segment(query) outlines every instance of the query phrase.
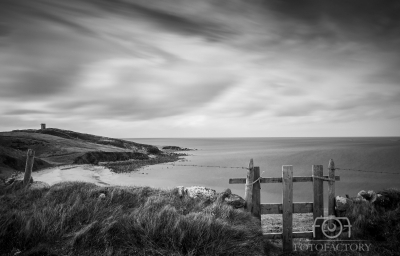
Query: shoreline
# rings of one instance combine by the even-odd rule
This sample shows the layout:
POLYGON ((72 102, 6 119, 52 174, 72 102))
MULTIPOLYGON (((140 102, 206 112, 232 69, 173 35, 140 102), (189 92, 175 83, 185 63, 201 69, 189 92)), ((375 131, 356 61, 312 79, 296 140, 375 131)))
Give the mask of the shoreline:
MULTIPOLYGON (((97 165, 91 164, 71 164, 55 166, 32 172, 32 177, 34 181, 39 181, 47 183, 51 186, 60 182, 77 181, 88 182, 100 186, 141 186, 138 184, 138 178, 144 175, 148 175, 149 173, 140 171, 149 166, 178 162, 179 160, 183 160, 182 156, 186 156, 188 154, 171 152, 167 152, 161 155, 156 155, 145 160, 138 160, 132 159, 123 161, 105 162, 101 162, 97 165)), ((21 172, 16 177, 16 179, 23 179, 25 173, 21 172)))

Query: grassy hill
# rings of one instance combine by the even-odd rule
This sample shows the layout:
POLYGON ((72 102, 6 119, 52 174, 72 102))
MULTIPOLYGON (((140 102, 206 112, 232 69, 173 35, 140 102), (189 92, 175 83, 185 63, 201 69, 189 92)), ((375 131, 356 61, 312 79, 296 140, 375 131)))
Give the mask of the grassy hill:
POLYGON ((20 252, 26 255, 181 255, 265 255, 267 248, 262 235, 260 221, 244 211, 235 209, 220 200, 213 202, 201 198, 179 197, 178 189, 166 190, 144 187, 99 187, 93 184, 76 182, 55 184, 51 187, 31 190, 20 190, 14 193, 10 193, 0 196, 0 255, 15 255, 20 252))
POLYGON ((17 130, 10 132, 0 132, 0 177, 8 177, 12 171, 23 171, 25 165, 27 148, 35 150, 35 156, 34 171, 40 169, 55 165, 74 164, 98 164, 99 162, 122 161, 133 159, 137 159, 144 160, 149 159, 149 155, 153 155, 161 157, 165 160, 166 156, 156 147, 151 145, 141 144, 129 141, 75 132, 53 128, 49 128, 41 130, 17 130))

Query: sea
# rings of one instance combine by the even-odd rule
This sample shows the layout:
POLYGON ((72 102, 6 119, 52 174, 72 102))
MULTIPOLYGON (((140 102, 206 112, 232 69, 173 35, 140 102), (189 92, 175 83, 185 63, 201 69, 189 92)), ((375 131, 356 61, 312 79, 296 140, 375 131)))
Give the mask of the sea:
MULTIPOLYGON (((245 184, 229 184, 229 178, 245 178, 250 160, 252 158, 255 166, 259 166, 261 177, 282 177, 282 165, 293 165, 293 176, 312 176, 312 165, 324 165, 324 175, 328 175, 328 164, 331 158, 338 169, 334 173, 341 178, 335 183, 336 195, 355 197, 360 190, 370 191, 368 190, 378 191, 390 188, 400 188, 400 137, 269 137, 251 138, 132 138, 126 139, 139 143, 155 145, 159 147, 172 145, 195 150, 180 152, 187 154, 179 162, 147 166, 134 173, 123 174, 119 179, 124 180, 123 185, 146 186, 165 188, 172 188, 178 186, 205 186, 221 192, 228 188, 234 193, 244 197, 245 184)), ((262 183, 261 188, 261 203, 282 203, 282 183, 262 183)), ((312 202, 312 182, 295 182, 293 186, 293 192, 294 202, 312 202)), ((325 205, 327 200, 328 183, 324 181, 325 205)))

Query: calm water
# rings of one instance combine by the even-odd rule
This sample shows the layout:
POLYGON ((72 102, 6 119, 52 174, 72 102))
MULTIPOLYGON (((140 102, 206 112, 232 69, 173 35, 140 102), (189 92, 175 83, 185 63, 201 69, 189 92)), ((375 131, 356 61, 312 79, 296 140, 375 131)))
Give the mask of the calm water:
MULTIPOLYGON (((394 137, 367 138, 213 138, 141 139, 128 139, 136 142, 160 146, 171 145, 198 149, 194 151, 188 151, 184 162, 178 162, 175 166, 164 164, 146 167, 137 173, 126 174, 126 180, 134 180, 132 185, 144 185, 158 187, 192 186, 196 185, 210 187, 220 191, 229 188, 235 193, 244 196, 244 184, 228 184, 229 178, 244 178, 247 170, 241 169, 231 169, 212 167, 205 168, 201 167, 181 166, 176 165, 208 165, 230 167, 247 167, 251 158, 253 158, 255 166, 259 166, 263 177, 281 177, 282 165, 293 165, 294 176, 310 176, 313 164, 324 165, 324 174, 327 175, 327 166, 330 158, 334 160, 336 167, 343 168, 358 169, 369 171, 394 172, 400 174, 400 138, 394 137)), ((361 190, 379 190, 392 187, 400 188, 400 175, 347 171, 337 170, 336 172, 342 179, 336 183, 336 194, 354 196, 361 190)), ((282 184, 261 184, 261 196, 262 202, 279 203, 282 199, 282 184)), ((294 201, 312 201, 312 183, 294 183, 294 201)), ((325 184, 325 193, 328 188, 325 184)))

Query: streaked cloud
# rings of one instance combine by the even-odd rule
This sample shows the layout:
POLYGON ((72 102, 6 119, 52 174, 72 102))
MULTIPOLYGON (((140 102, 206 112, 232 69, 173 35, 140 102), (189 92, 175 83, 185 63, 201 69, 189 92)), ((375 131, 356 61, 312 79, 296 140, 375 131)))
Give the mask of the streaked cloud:
POLYGON ((47 122, 49 126, 79 130, 118 137, 221 136, 318 136, 399 135, 400 85, 400 56, 398 46, 400 42, 400 4, 396 1, 383 2, 378 0, 356 1, 301 0, 261 1, 170 0, 160 1, 123 0, 117 1, 74 0, 61 2, 46 0, 31 1, 5 0, 0 3, 0 113, 3 121, 0 126, 2 130, 36 127, 42 122, 47 122), (332 128, 340 123, 341 129, 332 128))

